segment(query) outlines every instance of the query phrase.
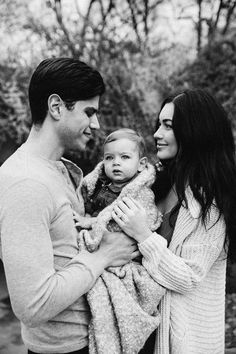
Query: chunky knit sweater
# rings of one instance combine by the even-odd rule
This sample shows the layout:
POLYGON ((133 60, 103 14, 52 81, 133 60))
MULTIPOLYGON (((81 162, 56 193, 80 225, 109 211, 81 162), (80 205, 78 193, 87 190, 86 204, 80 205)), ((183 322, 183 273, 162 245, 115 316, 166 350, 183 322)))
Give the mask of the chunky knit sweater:
POLYGON ((224 251, 225 229, 225 224, 222 217, 218 220, 218 210, 212 206, 205 228, 199 218, 200 210, 199 205, 193 197, 191 191, 187 189, 188 208, 180 207, 175 229, 168 249, 166 239, 155 233, 138 245, 143 257, 143 264, 150 274, 156 281, 168 290, 160 302, 161 323, 157 330, 156 342, 154 354, 224 354, 224 348, 225 281, 226 267, 226 256, 224 251))

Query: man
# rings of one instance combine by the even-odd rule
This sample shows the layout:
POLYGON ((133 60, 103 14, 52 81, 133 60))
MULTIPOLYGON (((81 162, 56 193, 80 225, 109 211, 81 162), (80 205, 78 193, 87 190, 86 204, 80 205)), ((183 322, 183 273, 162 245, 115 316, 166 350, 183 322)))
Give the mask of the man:
POLYGON ((82 171, 70 161, 60 159, 68 149, 84 150, 93 130, 100 129, 97 117, 100 97, 105 89, 102 77, 98 72, 79 60, 66 58, 44 60, 36 69, 32 76, 29 87, 29 100, 33 124, 28 139, 0 168, 0 204, 1 250, 11 302, 14 312, 21 322, 23 340, 30 353, 88 353, 88 326, 90 318, 89 311, 84 295, 88 291, 106 267, 124 264, 137 256, 136 245, 125 235, 105 234, 100 248, 91 254, 84 250, 78 253, 77 244, 77 233, 73 219, 73 210, 82 214, 83 209, 80 197, 75 191, 81 182, 82 171))

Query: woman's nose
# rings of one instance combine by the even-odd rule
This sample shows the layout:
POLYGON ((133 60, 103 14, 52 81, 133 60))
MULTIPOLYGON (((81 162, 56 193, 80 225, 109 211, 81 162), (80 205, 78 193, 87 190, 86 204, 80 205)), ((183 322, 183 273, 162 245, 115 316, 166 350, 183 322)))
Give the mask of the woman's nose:
POLYGON ((92 117, 90 117, 90 128, 93 129, 100 129, 100 126, 97 115, 95 114, 94 113, 92 117))
POLYGON ((153 136, 154 136, 155 139, 158 139, 159 137, 159 139, 163 137, 162 130, 161 129, 161 125, 156 131, 153 136))

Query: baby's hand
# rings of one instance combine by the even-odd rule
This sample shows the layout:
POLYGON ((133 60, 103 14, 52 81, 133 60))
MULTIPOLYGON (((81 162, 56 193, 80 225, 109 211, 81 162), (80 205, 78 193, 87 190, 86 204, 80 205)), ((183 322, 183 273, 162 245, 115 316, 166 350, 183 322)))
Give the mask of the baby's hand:
POLYGON ((85 216, 85 217, 78 214, 78 213, 73 210, 73 218, 75 222, 75 225, 79 230, 84 229, 91 229, 94 222, 96 222, 97 217, 85 216))
POLYGON ((79 215, 76 211, 72 209, 72 212, 73 218, 75 222, 75 223, 79 221, 81 217, 81 215, 79 215))

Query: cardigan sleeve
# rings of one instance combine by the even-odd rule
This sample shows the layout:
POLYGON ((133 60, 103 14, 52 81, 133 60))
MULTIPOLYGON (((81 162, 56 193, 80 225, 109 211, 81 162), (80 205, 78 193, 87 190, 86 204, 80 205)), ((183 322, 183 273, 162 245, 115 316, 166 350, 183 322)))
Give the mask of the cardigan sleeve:
POLYGON ((171 250, 167 248, 167 241, 160 235, 154 233, 139 245, 139 249, 143 256, 143 265, 154 279, 160 284, 166 288, 183 294, 192 291, 204 278, 216 260, 222 256, 223 260, 225 257, 224 249, 225 233, 225 224, 222 217, 208 229, 198 220, 197 226, 191 234, 187 236, 185 240, 178 247, 178 255, 174 254, 171 250))

